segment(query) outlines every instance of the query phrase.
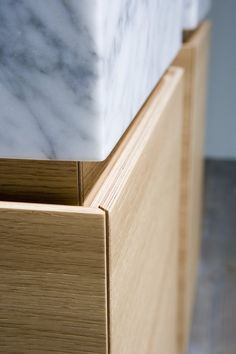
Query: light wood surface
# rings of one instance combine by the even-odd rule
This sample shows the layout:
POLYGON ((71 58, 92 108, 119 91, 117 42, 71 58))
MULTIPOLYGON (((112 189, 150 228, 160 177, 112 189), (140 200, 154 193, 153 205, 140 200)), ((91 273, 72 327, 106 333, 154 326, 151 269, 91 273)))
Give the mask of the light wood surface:
MULTIPOLYGON (((112 168, 114 164, 114 163, 119 156, 120 145, 120 141, 118 144, 107 158, 106 160, 99 162, 79 162, 80 171, 81 187, 80 186, 82 200, 81 198, 83 204, 93 188, 95 184, 99 182, 101 186, 104 180, 105 180, 108 173, 112 168)), ((122 136, 121 141, 125 138, 123 137, 122 136)))
MULTIPOLYGON (((114 152, 112 152, 105 161, 97 162, 57 161, 44 161, 28 160, 6 159, 0 159, 0 201, 6 201, 23 202, 52 204, 75 205, 83 205, 85 199, 105 169, 112 169, 112 164, 114 152)), ((115 147, 114 151, 119 148, 115 147)))
POLYGON ((79 171, 77 162, 40 161, 28 160, 0 159, 0 200, 5 201, 41 203, 73 205, 79 205, 81 199, 79 187, 79 171))
POLYGON ((106 211, 107 215, 108 235, 109 303, 109 326, 110 354, 175 354, 177 341, 176 332, 178 261, 178 241, 180 178, 181 139, 183 90, 183 70, 171 68, 165 76, 139 115, 132 130, 123 142, 123 147, 118 158, 103 184, 99 188, 95 185, 90 197, 86 201, 93 207, 99 207, 106 211))
POLYGON ((13 203, 0 203, 0 353, 7 354, 45 354, 49 353, 66 354, 107 354, 107 339, 106 258, 105 254, 106 246, 105 213, 99 209, 54 206, 13 203))
POLYGON ((180 268, 179 291, 179 316, 178 331, 179 353, 186 353, 188 345, 189 332, 191 325, 192 312, 194 300, 196 279, 200 244, 202 212, 203 176, 203 156, 205 112, 207 91, 207 76, 210 29, 210 22, 205 22, 195 31, 186 36, 186 41, 174 64, 184 68, 185 72, 185 86, 183 140, 182 179, 181 205, 180 210, 181 214, 180 231, 181 238, 180 247, 180 268))
POLYGON ((183 103, 183 69, 171 67, 151 96, 109 159, 96 174, 93 165, 83 172, 79 165, 79 187, 81 173, 87 176, 89 182, 84 207, 4 202, 0 202, 0 353, 9 354, 74 354, 177 354, 177 311, 179 211, 182 113, 183 103), (97 181, 92 188, 91 182, 93 173, 97 181))

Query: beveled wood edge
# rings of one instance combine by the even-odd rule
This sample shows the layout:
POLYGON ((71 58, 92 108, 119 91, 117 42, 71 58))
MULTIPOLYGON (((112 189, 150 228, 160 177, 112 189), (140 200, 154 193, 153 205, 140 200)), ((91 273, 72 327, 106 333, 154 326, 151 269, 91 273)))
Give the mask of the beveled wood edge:
POLYGON ((14 202, 10 202, 0 201, 0 211, 1 209, 8 210, 20 210, 36 212, 59 212, 64 213, 85 214, 93 214, 104 215, 104 211, 99 208, 94 207, 76 206, 67 205, 47 204, 32 203, 14 202))

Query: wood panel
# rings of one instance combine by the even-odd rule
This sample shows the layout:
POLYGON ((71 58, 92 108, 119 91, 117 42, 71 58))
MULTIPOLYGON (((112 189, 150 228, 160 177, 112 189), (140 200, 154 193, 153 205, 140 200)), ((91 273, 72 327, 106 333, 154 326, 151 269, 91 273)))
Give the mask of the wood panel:
POLYGON ((158 354, 171 354, 176 353, 176 329, 178 261, 178 219, 181 146, 181 138, 183 86, 183 70, 172 68, 165 76, 160 84, 153 93, 136 120, 134 125, 123 142, 123 147, 119 157, 100 188, 95 187, 87 201, 92 206, 100 206, 107 214, 108 235, 109 303, 109 324, 110 354, 158 354))
POLYGON ((181 206, 180 210, 181 214, 180 231, 181 236, 180 251, 180 268, 179 291, 179 318, 178 329, 179 353, 184 353, 187 351, 194 299, 197 270, 199 254, 201 229, 202 211, 203 179, 203 156, 204 134, 205 109, 206 105, 208 56, 210 37, 210 22, 204 22, 195 32, 191 32, 186 38, 186 41, 174 64, 184 68, 185 72, 185 86, 183 140, 182 177, 181 206))
POLYGON ((0 352, 6 354, 45 354, 49 353, 66 354, 107 354, 107 323, 106 256, 105 213, 99 209, 28 204, 0 202, 0 352))
MULTIPOLYGON (((95 184, 99 181, 101 186, 108 174, 111 170, 115 162, 119 157, 120 146, 121 142, 118 143, 114 149, 108 157, 104 161, 96 162, 80 162, 79 164, 80 168, 81 188, 82 203, 83 205, 86 199, 92 190, 95 184)), ((121 141, 124 139, 124 135, 121 139, 121 141)))
POLYGON ((45 161, 6 159, 0 159, 0 200, 4 201, 25 202, 73 205, 79 205, 81 198, 79 184, 79 171, 77 162, 45 161))
POLYGON ((0 159, 0 200, 5 201, 39 203, 50 204, 73 205, 83 205, 85 199, 101 175, 103 174, 103 181, 106 177, 103 172, 111 169, 113 165, 112 161, 114 161, 113 155, 118 156, 115 152, 119 147, 118 143, 113 152, 108 156, 106 160, 99 162, 56 161, 29 160, 11 159, 0 159))

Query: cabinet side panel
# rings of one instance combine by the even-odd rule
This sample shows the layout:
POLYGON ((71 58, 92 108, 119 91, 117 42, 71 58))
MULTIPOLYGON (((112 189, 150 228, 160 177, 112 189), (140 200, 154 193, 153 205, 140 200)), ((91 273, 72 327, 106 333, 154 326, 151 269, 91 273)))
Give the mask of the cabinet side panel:
POLYGON ((189 331, 190 329, 195 290, 201 235, 202 209, 203 181, 203 156, 205 115, 207 88, 207 80, 208 58, 210 35, 210 26, 209 22, 205 22, 193 33, 189 37, 174 64, 180 66, 185 69, 185 88, 183 138, 182 178, 180 227, 181 240, 180 245, 180 268, 179 291, 179 321, 178 325, 179 331, 179 351, 181 354, 186 352, 188 344, 189 331))
POLYGON ((106 268, 105 253, 105 214, 101 211, 78 208, 60 207, 52 207, 48 210, 42 206, 41 210, 32 205, 32 210, 27 204, 27 211, 21 204, 1 203, 0 208, 0 352, 6 354, 50 353, 65 354, 107 354, 106 268))
POLYGON ((176 353, 177 278, 178 266, 177 258, 178 250, 178 221, 181 141, 182 105, 182 77, 179 72, 173 69, 167 76, 163 83, 154 93, 138 127, 133 133, 110 177, 114 181, 109 184, 111 188, 101 205, 107 212, 109 219, 109 235, 110 313, 110 341, 112 354, 171 354, 176 353))

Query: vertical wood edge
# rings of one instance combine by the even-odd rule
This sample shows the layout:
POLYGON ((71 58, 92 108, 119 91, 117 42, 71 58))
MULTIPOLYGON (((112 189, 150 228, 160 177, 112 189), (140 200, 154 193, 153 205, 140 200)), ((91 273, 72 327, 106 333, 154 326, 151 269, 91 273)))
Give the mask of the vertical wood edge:
MULTIPOLYGON (((179 260, 180 273, 179 280, 179 310, 178 337, 179 353, 183 354, 186 350, 188 339, 188 334, 191 318, 189 318, 189 310, 186 306, 187 303, 190 304, 187 291, 189 287, 188 278, 188 266, 189 259, 186 250, 189 234, 188 225, 186 223, 185 217, 192 214, 187 210, 192 208, 192 200, 189 199, 191 194, 190 189, 191 188, 193 171, 192 152, 196 143, 192 135, 198 134, 195 127, 198 109, 196 100, 196 90, 199 90, 199 66, 204 64, 201 63, 201 57, 206 55, 205 49, 209 42, 210 38, 211 24, 209 21, 205 21, 188 37, 175 61, 175 65, 179 65, 184 68, 186 72, 185 77, 184 128, 182 155, 182 178, 181 205, 180 207, 181 211, 180 236, 181 238, 179 260)), ((200 75, 201 80, 203 75, 200 75)), ((197 91, 199 95, 200 91, 197 91)), ((205 91, 201 94, 205 94, 205 91)))
POLYGON ((106 241, 105 239, 106 250, 105 254, 106 258, 106 278, 107 280, 106 285, 107 305, 107 354, 111 354, 112 351, 111 346, 112 343, 111 338, 111 300, 110 296, 111 296, 110 288, 111 284, 110 279, 110 253, 111 255, 110 248, 110 228, 109 215, 109 211, 105 208, 99 205, 99 209, 103 211, 105 215, 105 231, 106 229, 105 235, 106 241))

